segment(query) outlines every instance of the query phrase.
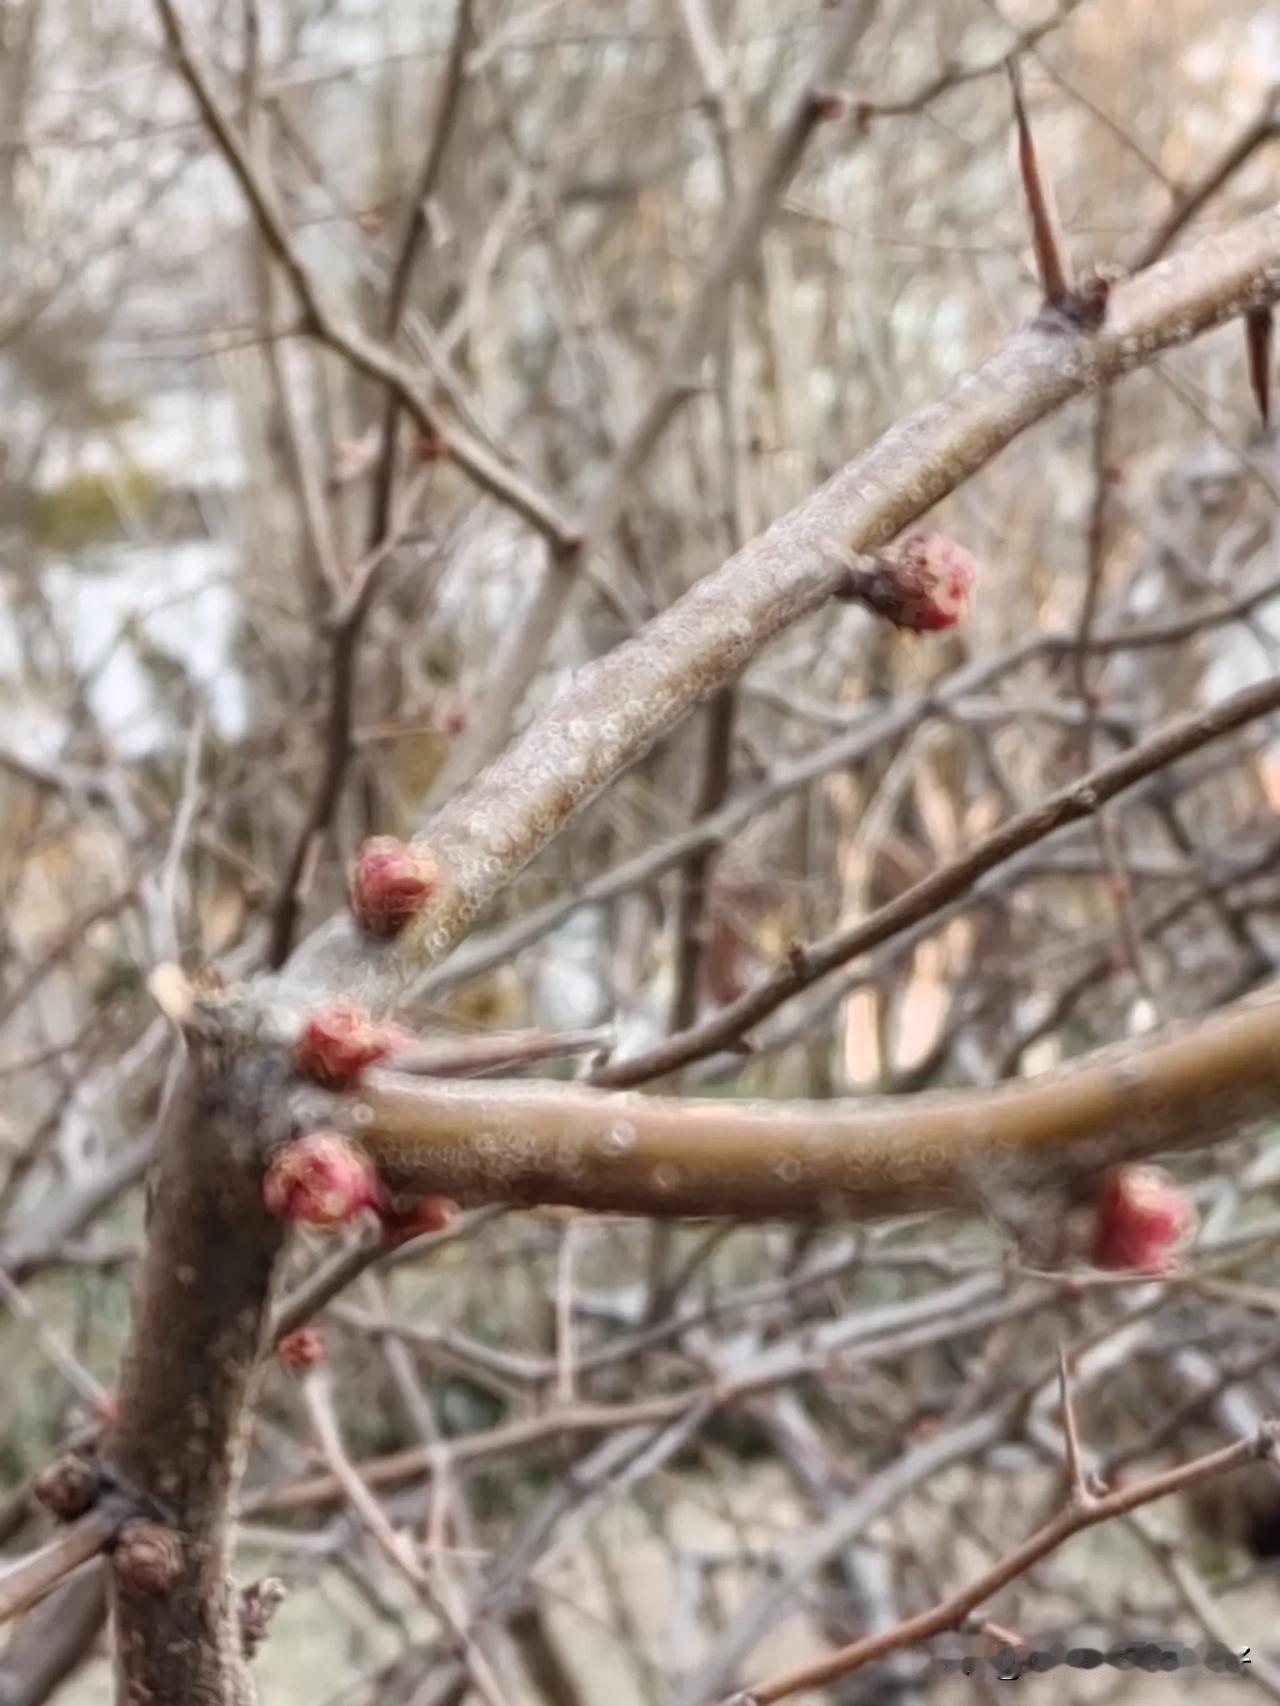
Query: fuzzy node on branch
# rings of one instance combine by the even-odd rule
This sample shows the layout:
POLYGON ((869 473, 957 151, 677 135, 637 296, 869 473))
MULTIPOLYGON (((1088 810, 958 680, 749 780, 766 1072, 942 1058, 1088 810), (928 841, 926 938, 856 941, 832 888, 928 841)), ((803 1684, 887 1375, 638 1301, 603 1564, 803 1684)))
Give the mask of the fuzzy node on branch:
POLYGON ((1099 265, 1090 269, 1072 289, 1051 310, 1077 331, 1090 332, 1098 330, 1104 323, 1113 286, 1122 275, 1119 269, 1104 265, 1099 265))
POLYGON ((237 1597, 237 1619, 243 1657, 251 1661, 256 1655, 269 1630, 271 1620, 288 1595, 288 1588, 278 1577, 267 1576, 242 1588, 237 1597))
POLYGON ((168 1593, 182 1572, 182 1547, 173 1529, 145 1519, 136 1519, 125 1524, 121 1530, 113 1554, 114 1567, 119 1577, 133 1587, 155 1596, 168 1593))

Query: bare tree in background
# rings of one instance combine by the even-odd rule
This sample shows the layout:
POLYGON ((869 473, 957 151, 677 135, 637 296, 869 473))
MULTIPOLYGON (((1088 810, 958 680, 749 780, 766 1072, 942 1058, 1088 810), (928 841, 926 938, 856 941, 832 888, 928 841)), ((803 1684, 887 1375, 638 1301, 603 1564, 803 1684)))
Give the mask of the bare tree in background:
POLYGON ((1271 309, 1280 292, 1275 23, 1246 6, 895 0, 555 3, 78 6, 15 0, 0 6, 0 383, 3 387, 5 958, 0 971, 0 1297, 5 1302, 0 1703, 100 1697, 108 1652, 122 1701, 329 1702, 710 1701, 914 1698, 942 1656, 1138 1643, 1131 1667, 1197 1661, 1280 1698, 1280 1659, 1260 1636, 1258 1572, 1280 1549, 1275 1423, 1277 1007, 1277 461, 1270 423, 1271 309))

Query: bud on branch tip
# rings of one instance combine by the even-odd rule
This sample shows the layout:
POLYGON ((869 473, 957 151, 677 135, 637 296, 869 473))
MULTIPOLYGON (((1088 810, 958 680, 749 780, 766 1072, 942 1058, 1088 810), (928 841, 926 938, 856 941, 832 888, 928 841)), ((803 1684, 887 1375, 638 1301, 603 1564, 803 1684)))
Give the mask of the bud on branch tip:
POLYGON ((392 939, 408 924, 439 885, 440 871, 437 861, 427 848, 384 835, 366 840, 357 855, 352 882, 352 908, 357 921, 366 934, 380 940, 392 939))
POLYGON ((870 559, 858 559, 848 566, 845 581, 835 596, 848 601, 857 601, 900 628, 916 632, 947 630, 964 622, 970 610, 977 567, 975 557, 943 533, 912 535, 895 550, 870 559))

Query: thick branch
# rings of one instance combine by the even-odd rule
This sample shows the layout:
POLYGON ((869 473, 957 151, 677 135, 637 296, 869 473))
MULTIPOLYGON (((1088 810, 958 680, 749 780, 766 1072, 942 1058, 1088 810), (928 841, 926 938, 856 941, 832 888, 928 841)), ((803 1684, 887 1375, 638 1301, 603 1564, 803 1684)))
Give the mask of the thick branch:
MULTIPOLYGON (((694 853, 720 846, 761 813, 826 774, 851 767, 900 738, 932 716, 944 716, 949 707, 1038 658, 1065 655, 1078 646, 1078 637, 1064 631, 1038 633, 999 654, 981 657, 919 693, 905 694, 878 713, 866 715, 831 741, 777 767, 764 782, 737 792, 716 811, 498 929, 470 939, 447 963, 423 979, 418 993, 433 995, 513 959, 518 952, 547 935, 579 908, 601 904, 652 883, 694 853)), ((1124 625, 1090 635, 1083 648, 1090 653, 1105 655, 1177 645, 1245 615, 1280 594, 1280 576, 1269 576, 1222 604, 1163 622, 1124 625)))
POLYGON ((234 1494, 240 1477, 253 1373, 265 1338, 273 1267, 283 1238, 280 1224, 265 1213, 260 1196, 261 1149, 273 1140, 268 1118, 287 1119, 279 1066, 265 1052, 228 1077, 198 1050, 170 1107, 153 1188, 148 1242, 130 1349, 120 1382, 118 1426, 103 1452, 112 1469, 159 1508, 181 1544, 181 1574, 162 1596, 117 1579, 114 1584, 122 1697, 131 1700, 216 1700, 223 1706, 252 1699, 230 1583, 234 1494))
MULTIPOLYGON (((797 170, 812 135, 828 115, 831 101, 820 86, 841 72, 875 12, 875 0, 849 0, 824 36, 815 73, 800 91, 749 190, 734 207, 695 294, 664 357, 654 387, 617 450, 589 502, 582 520, 583 551, 602 544, 623 512, 637 478, 686 400, 697 392, 700 363, 734 285, 748 265, 781 194, 797 170)), ((571 571, 584 555, 552 557, 529 610, 500 655, 485 689, 481 716, 440 777, 431 799, 445 798, 501 745, 565 610, 575 579, 571 571)))
POLYGON ((426 828, 447 875, 436 898, 391 949, 373 956, 348 921, 338 920, 303 945, 287 972, 311 992, 358 990, 369 1004, 390 1005, 409 989, 425 961, 439 959, 461 938, 476 915, 578 811, 700 702, 736 676, 773 636, 825 601, 843 572, 831 549, 865 551, 883 544, 989 461, 1004 445, 1067 401, 1280 293, 1280 209, 1274 209, 1187 250, 1112 291, 1105 326, 1087 335, 1046 314, 1018 333, 944 399, 917 411, 609 656, 583 668, 570 688, 493 765, 443 807, 426 828))
POLYGON ((1133 1043, 1098 1052, 1049 1075, 996 1087, 849 1102, 741 1103, 607 1094, 583 1085, 422 1082, 381 1071, 368 1074, 357 1111, 338 1103, 332 1119, 357 1135, 391 1184, 468 1201, 568 1204, 596 1211, 663 1216, 726 1216, 794 1220, 827 1216, 856 1219, 943 1207, 977 1207, 1077 1179, 1108 1165, 1223 1139, 1276 1112, 1280 1104, 1280 997, 1272 995, 1133 1043))

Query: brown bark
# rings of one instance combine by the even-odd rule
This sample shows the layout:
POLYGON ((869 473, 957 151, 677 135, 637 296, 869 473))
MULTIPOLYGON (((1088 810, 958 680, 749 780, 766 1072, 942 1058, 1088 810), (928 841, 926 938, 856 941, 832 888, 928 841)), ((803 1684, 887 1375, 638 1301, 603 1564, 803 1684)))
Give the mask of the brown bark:
POLYGON ((274 1263, 282 1242, 281 1226, 262 1209, 260 1190, 262 1146, 270 1137, 261 1110, 285 1105, 278 1067, 267 1057, 227 1066, 197 1047, 168 1111, 152 1193, 147 1255, 136 1307, 132 1346, 121 1376, 118 1424, 103 1453, 121 1480, 155 1506, 180 1540, 183 1569, 174 1587, 157 1595, 115 1577, 113 1585, 120 1698, 132 1702, 239 1703, 254 1698, 241 1650, 231 1572, 236 1492, 243 1463, 255 1365, 264 1341, 274 1263))
POLYGON ((1213 1142, 1273 1115, 1280 1103, 1280 997, 1272 995, 1132 1043, 1100 1051, 1051 1074, 995 1087, 838 1102, 726 1102, 612 1094, 583 1086, 412 1082, 385 1072, 370 1073, 358 1110, 338 1110, 389 1180, 402 1187, 476 1201, 570 1204, 599 1212, 795 1220, 827 1216, 846 1220, 945 1207, 976 1207, 1053 1187, 1150 1154, 1213 1142))

